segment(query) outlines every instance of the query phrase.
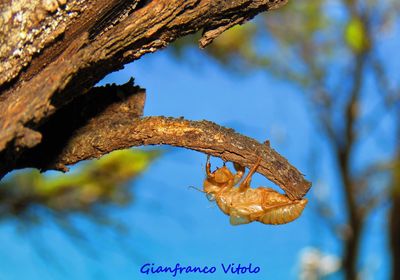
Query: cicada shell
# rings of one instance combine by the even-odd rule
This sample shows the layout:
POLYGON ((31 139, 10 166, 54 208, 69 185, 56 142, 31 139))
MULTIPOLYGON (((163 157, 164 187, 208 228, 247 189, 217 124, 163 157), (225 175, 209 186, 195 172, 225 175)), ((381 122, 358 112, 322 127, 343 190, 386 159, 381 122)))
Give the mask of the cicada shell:
POLYGON ((211 173, 209 158, 208 156, 206 167, 207 177, 203 185, 203 189, 207 196, 213 198, 221 210, 226 214, 230 216, 230 222, 234 225, 245 224, 256 221, 266 224, 271 224, 275 225, 288 223, 298 218, 304 209, 307 203, 307 199, 292 200, 288 197, 270 188, 261 187, 254 189, 250 187, 251 178, 260 163, 260 158, 250 171, 244 180, 237 186, 241 179, 244 173, 244 167, 235 163, 236 174, 233 174, 225 165, 211 173))

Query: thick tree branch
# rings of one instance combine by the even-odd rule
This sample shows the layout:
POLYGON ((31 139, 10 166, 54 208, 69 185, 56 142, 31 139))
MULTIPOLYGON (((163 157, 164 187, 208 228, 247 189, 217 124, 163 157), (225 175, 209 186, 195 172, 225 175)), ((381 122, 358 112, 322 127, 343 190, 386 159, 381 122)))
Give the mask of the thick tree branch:
MULTIPOLYGON (((231 22, 242 23, 263 11, 279 7, 287 2, 283 0, 243 0, 223 1, 201 0, 168 0, 136 1, 138 6, 128 6, 132 9, 125 13, 126 5, 121 5, 122 11, 113 9, 120 1, 110 2, 101 0, 93 1, 70 1, 65 5, 60 5, 57 9, 71 9, 72 3, 78 14, 72 25, 64 28, 66 32, 64 37, 59 34, 64 34, 62 30, 54 35, 53 42, 59 37, 57 44, 43 44, 54 51, 43 51, 22 74, 19 69, 17 80, 8 80, 0 99, 0 151, 7 149, 8 154, 25 148, 29 148, 40 143, 42 137, 34 130, 45 121, 56 111, 78 95, 83 94, 107 74, 121 68, 126 63, 139 58, 145 53, 152 52, 164 47, 177 38, 204 28, 207 44, 223 30, 225 26, 232 26, 231 22), (97 30, 96 25, 104 26, 103 30, 97 30), (121 19, 118 14, 127 14, 121 19), (109 10, 117 15, 109 15, 109 10), (219 32, 210 32, 215 29, 219 32), (93 9, 99 14, 93 13, 93 9)), ((54 11, 48 7, 44 7, 46 18, 51 17, 54 11)), ((70 20, 68 11, 65 20, 66 24, 70 20)), ((10 77, 16 77, 14 72, 10 77)), ((31 56, 37 55, 35 51, 31 56)))
MULTIPOLYGON (((43 169, 56 169, 66 171, 66 165, 70 165, 86 159, 97 158, 114 150, 135 146, 164 144, 191 149, 219 157, 226 161, 236 162, 248 167, 253 166, 258 156, 262 156, 263 160, 257 171, 265 176, 284 190, 288 196, 294 199, 303 197, 310 187, 310 183, 305 180, 302 174, 285 159, 272 149, 268 143, 260 143, 255 140, 208 121, 187 121, 182 118, 150 117, 139 118, 143 112, 145 97, 143 89, 133 86, 132 80, 121 86, 108 86, 100 88, 94 88, 87 94, 76 99, 59 111, 45 124, 38 128, 44 139, 41 144, 27 151, 20 156, 13 166, 0 164, 0 169, 4 173, 15 168, 32 167, 43 169)), ((10 162, 9 158, 0 162, 10 162)))
MULTIPOLYGON (((67 1, 54 1, 53 5, 43 5, 41 1, 34 1, 20 13, 2 18, 7 27, 0 30, 0 38, 4 43, 7 34, 20 29, 22 33, 8 41, 0 51, 3 75, 0 81, 2 92, 0 99, 0 176, 15 168, 30 167, 66 170, 66 166, 85 159, 95 158, 114 150, 135 146, 164 144, 187 148, 220 157, 225 160, 251 167, 260 155, 263 160, 258 171, 282 188, 291 199, 300 198, 306 194, 310 186, 301 173, 265 143, 263 144, 208 121, 197 122, 161 117, 141 118, 145 96, 143 91, 129 83, 121 87, 91 88, 108 73, 121 68, 126 63, 140 58, 143 54, 158 50, 177 38, 204 29, 204 34, 199 44, 204 47, 221 33, 233 25, 242 23, 263 11, 283 6, 287 0, 242 0, 222 1, 200 0, 173 0, 133 1, 117 0, 111 1, 97 0, 87 1, 71 0, 67 1)), ((2 5, 0 12, 2 16, 10 14, 6 5, 2 5)), ((9 5, 20 5, 24 0, 17 0, 9 5)))
MULTIPOLYGON (((87 94, 80 96, 70 103, 59 110, 44 124, 37 128, 41 143, 35 147, 30 149, 22 149, 17 153, 0 153, 0 177, 14 169, 29 167, 34 167, 42 169, 53 168, 61 170, 67 170, 64 165, 53 164, 54 160, 72 138, 77 136, 77 133, 85 133, 88 123, 95 123, 101 127, 106 119, 107 125, 117 124, 122 120, 130 120, 142 116, 145 100, 145 94, 144 90, 133 84, 133 78, 124 85, 107 85, 103 87, 96 87, 91 89, 87 94)), ((96 127, 90 126, 88 127, 96 130, 96 127)), ((36 141, 33 136, 31 141, 36 141)), ((108 129, 108 126, 102 129, 104 130, 108 129)), ((79 150, 80 146, 75 148, 79 150)), ((100 133, 97 137, 101 137, 100 133)))

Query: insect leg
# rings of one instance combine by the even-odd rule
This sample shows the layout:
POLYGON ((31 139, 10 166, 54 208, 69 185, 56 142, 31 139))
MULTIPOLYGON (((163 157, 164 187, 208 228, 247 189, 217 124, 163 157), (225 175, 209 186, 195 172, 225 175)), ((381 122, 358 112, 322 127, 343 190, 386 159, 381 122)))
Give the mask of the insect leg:
POLYGON ((237 163, 233 163, 234 167, 236 171, 236 174, 234 176, 234 185, 236 185, 242 178, 245 172, 245 167, 237 163))
POLYGON ((261 160, 261 156, 260 158, 259 156, 255 164, 249 172, 245 178, 240 185, 240 190, 242 191, 250 187, 251 178, 254 173, 255 173, 257 169, 260 164, 261 160))
POLYGON ((239 209, 232 209, 230 212, 229 217, 230 215, 230 224, 232 225, 236 225, 247 224, 253 221, 247 217, 247 216, 242 213, 241 214, 239 209))
POLYGON ((211 172, 210 155, 207 155, 206 166, 206 170, 207 178, 212 178, 213 176, 213 174, 211 172))

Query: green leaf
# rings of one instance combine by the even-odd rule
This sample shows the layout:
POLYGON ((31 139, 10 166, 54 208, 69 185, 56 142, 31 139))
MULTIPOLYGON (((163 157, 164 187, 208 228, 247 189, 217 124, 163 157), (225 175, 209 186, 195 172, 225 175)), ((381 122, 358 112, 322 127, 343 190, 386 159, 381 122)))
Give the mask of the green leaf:
POLYGON ((369 43, 367 32, 365 26, 361 20, 360 18, 354 17, 347 24, 345 28, 345 40, 348 45, 353 51, 357 53, 361 53, 363 51, 368 48, 369 43))

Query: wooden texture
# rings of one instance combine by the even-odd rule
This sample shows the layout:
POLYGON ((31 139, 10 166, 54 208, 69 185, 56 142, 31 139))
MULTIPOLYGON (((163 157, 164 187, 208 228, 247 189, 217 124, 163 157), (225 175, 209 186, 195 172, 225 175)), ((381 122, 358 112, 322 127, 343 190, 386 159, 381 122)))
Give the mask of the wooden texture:
POLYGON ((259 153, 263 158, 259 171, 281 187, 292 198, 299 198, 307 192, 310 185, 294 167, 268 146, 207 121, 196 122, 160 117, 139 118, 144 105, 144 92, 130 84, 125 85, 123 99, 118 95, 119 87, 107 88, 111 99, 97 93, 106 89, 91 88, 108 73, 122 68, 124 64, 140 58, 144 54, 157 51, 181 36, 203 30, 200 46, 204 47, 225 30, 234 25, 243 23, 261 12, 285 5, 286 0, 232 0, 228 1, 194 0, 155 0, 151 1, 101 0, 81 1, 77 0, 15 1, 8 0, 0 2, 0 38, 2 45, 0 49, 1 70, 0 89, 0 176, 15 168, 30 166, 44 169, 51 168, 65 170, 67 165, 85 159, 97 157, 114 150, 133 146, 163 144, 184 147, 217 156, 250 167, 259 153), (68 135, 60 140, 59 135, 68 135))
MULTIPOLYGON (((182 118, 153 117, 131 118, 127 116, 121 118, 122 114, 132 114, 141 112, 139 106, 134 110, 127 110, 117 116, 115 112, 121 107, 130 108, 124 102, 137 104, 144 99, 142 93, 122 101, 111 110, 109 108, 104 112, 92 118, 83 126, 76 130, 63 142, 62 149, 56 149, 53 155, 47 145, 39 146, 38 150, 34 149, 17 164, 18 167, 37 167, 41 168, 65 170, 67 166, 86 159, 97 158, 113 150, 146 145, 169 145, 191 149, 215 156, 227 161, 236 162, 249 168, 253 166, 259 155, 262 159, 257 171, 282 188, 290 199, 298 199, 304 196, 309 189, 311 185, 297 169, 289 164, 287 160, 265 143, 260 143, 255 140, 237 133, 231 129, 225 128, 209 121, 189 121, 182 118), (38 155, 46 153, 51 160, 46 162, 46 166, 43 166, 43 158, 38 162, 38 155)), ((60 135, 56 131, 56 136, 60 135)))
MULTIPOLYGON (((13 141, 16 137, 29 139, 31 132, 25 128, 33 129, 58 109, 77 95, 82 94, 109 73, 120 68, 126 63, 139 58, 145 53, 152 52, 164 47, 170 42, 181 36, 204 29, 209 43, 220 32, 214 32, 210 35, 213 30, 223 30, 223 26, 230 26, 232 22, 240 23, 254 16, 258 13, 280 5, 284 1, 227 1, 193 0, 189 1, 179 0, 153 0, 132 12, 123 20, 93 40, 89 40, 90 33, 97 20, 101 21, 104 16, 92 15, 92 10, 100 11, 105 1, 90 1, 81 5, 74 1, 78 15, 73 21, 72 26, 64 27, 70 31, 53 50, 36 58, 42 62, 38 67, 33 60, 31 66, 26 68, 24 73, 19 73, 20 77, 13 82, 12 78, 2 85, 4 89, 1 95, 0 110, 0 151, 7 147, 12 149, 25 148, 16 144, 23 145, 29 140, 13 141), (86 11, 93 16, 88 17, 86 11)), ((5 76, 14 78, 15 74, 5 76)), ((68 2, 64 7, 70 7, 68 2)), ((57 39, 60 35, 54 35, 57 39)), ((37 142, 29 142, 33 145, 37 142)))

